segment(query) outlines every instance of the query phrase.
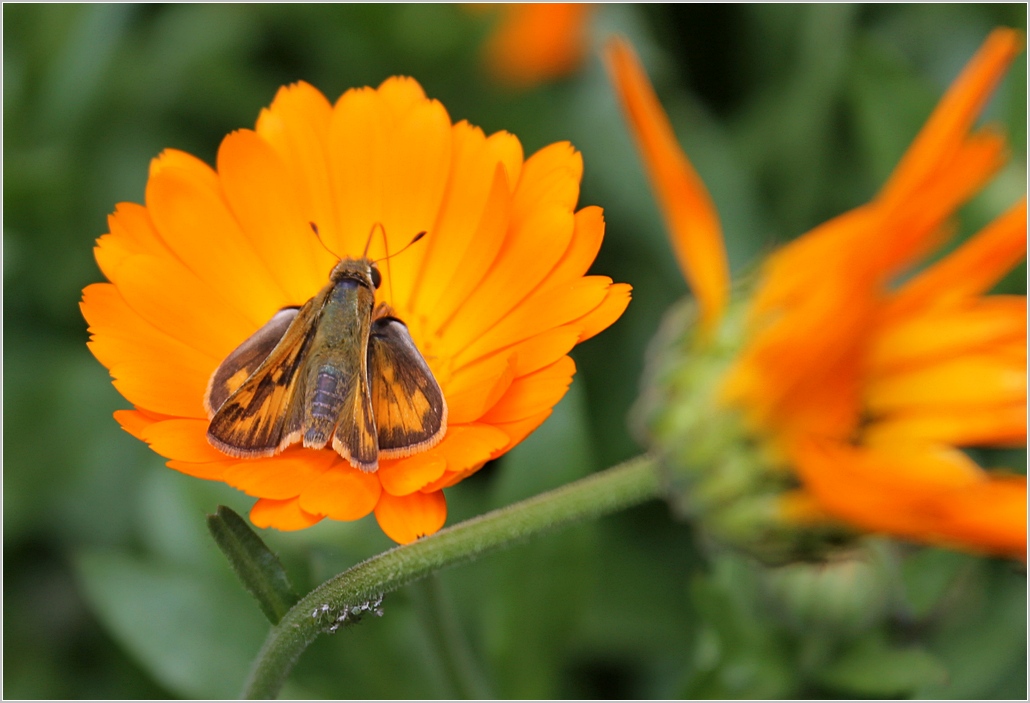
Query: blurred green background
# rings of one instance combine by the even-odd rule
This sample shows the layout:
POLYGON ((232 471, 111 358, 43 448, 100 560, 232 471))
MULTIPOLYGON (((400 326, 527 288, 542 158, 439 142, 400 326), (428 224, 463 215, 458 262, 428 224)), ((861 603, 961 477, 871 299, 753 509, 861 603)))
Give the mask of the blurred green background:
MULTIPOLYGON (((87 336, 77 305, 82 287, 101 278, 90 251, 118 201, 142 202, 149 160, 166 147, 182 148, 212 163, 223 135, 250 126, 281 84, 304 78, 333 99, 350 86, 376 85, 391 74, 411 74, 458 119, 520 136, 528 154, 551 142, 570 139, 585 157, 581 204, 604 206, 609 234, 593 270, 634 285, 634 302, 616 326, 573 352, 580 370, 571 391, 546 424, 512 453, 448 492, 450 524, 596 471, 640 452, 626 427, 647 344, 664 309, 686 292, 595 49, 614 30, 635 42, 688 152, 711 189, 723 219, 733 270, 744 273, 764 252, 873 194, 948 84, 994 25, 1026 28, 1026 5, 603 6, 590 20, 594 50, 577 74, 521 92, 508 91, 483 74, 477 54, 494 16, 438 5, 5 5, 4 30, 4 694, 5 698, 235 697, 269 626, 206 534, 203 517, 222 502, 245 514, 252 500, 226 487, 179 475, 114 423, 111 411, 127 406, 85 347, 87 336)), ((839 628, 818 637, 740 558, 705 555, 689 527, 658 502, 550 536, 441 574, 440 582, 492 695, 499 697, 1026 697, 1026 576, 1019 565, 885 542, 868 603, 862 580, 842 580, 839 628)), ((429 633, 416 588, 387 596, 384 616, 321 639, 303 656, 284 696, 337 698, 419 698, 454 696, 429 633)), ((324 522, 302 533, 264 533, 301 590, 392 545, 370 517, 353 524, 324 522)), ((1010 132, 1013 160, 986 192, 962 211, 959 233, 965 237, 1026 191, 1026 57, 1020 56, 987 113, 1010 132)), ((978 459, 1025 471, 1025 452, 979 452, 978 459)), ((999 287, 1025 293, 1024 265, 999 287)))

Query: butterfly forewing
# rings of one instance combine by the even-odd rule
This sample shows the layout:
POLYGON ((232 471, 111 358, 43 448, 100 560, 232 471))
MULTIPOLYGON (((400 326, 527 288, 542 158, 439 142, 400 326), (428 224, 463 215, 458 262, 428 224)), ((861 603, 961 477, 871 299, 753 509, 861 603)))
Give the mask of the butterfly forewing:
POLYGON ((281 310, 267 323, 232 352, 218 367, 210 380, 204 400, 204 405, 209 417, 213 416, 229 397, 252 375, 278 344, 297 315, 299 308, 289 307, 281 310))
POLYGON ((368 369, 373 411, 377 429, 380 455, 385 458, 405 456, 432 446, 442 438, 446 429, 446 405, 440 388, 428 366, 412 340, 405 324, 395 317, 382 317, 374 321, 368 347, 368 369))
MULTIPOLYGON (((208 427, 208 439, 217 448, 229 455, 244 458, 274 455, 298 439, 303 419, 303 391, 300 387, 303 376, 301 371, 314 334, 315 326, 310 318, 317 317, 318 304, 314 298, 298 312, 279 341, 252 373, 217 408, 208 427)), ((233 374, 233 366, 229 364, 236 351, 216 371, 212 379, 209 402, 215 408, 219 386, 215 385, 220 376, 231 378, 240 376, 247 366, 242 365, 233 374)), ((254 353, 271 338, 270 326, 274 319, 237 349, 242 351, 253 342, 254 353)), ((241 353, 239 359, 252 358, 253 354, 241 353)))

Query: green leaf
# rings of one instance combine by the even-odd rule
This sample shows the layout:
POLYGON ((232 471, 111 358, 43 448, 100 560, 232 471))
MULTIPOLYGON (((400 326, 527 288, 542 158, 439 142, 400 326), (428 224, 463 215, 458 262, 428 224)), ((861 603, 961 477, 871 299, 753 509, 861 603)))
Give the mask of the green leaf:
POLYGON ((935 626, 926 639, 930 648, 946 665, 949 673, 948 681, 938 681, 916 692, 917 697, 923 699, 987 699, 999 697, 1026 698, 1026 678, 1018 672, 1025 665, 1027 649, 1027 593, 1026 576, 1021 569, 1003 561, 967 558, 967 568, 945 600, 946 606, 938 609, 935 626), (1002 696, 996 691, 1013 678, 1021 690, 1018 695, 1002 696))
POLYGON ((948 671, 938 659, 922 648, 916 647, 894 648, 887 643, 878 635, 872 635, 859 641, 827 667, 823 668, 818 678, 822 684, 860 696, 894 697, 909 694, 924 686, 947 681, 948 671))
POLYGON ((799 683, 798 672, 792 668, 788 641, 763 610, 757 598, 756 570, 750 562, 731 554, 723 554, 714 558, 708 572, 694 574, 690 580, 691 599, 700 619, 693 655, 691 675, 678 697, 686 699, 717 698, 742 699, 778 699, 796 697, 799 683))
POLYGON ((204 699, 224 699, 236 697, 250 667, 250 660, 259 649, 267 633, 267 625, 247 604, 242 594, 226 580, 220 581, 203 572, 193 572, 114 551, 91 550, 79 554, 76 564, 86 597, 93 610, 116 640, 158 681, 179 697, 204 699))
MULTIPOLYGON (((495 670, 496 693, 503 698, 546 698, 554 696, 563 663, 568 655, 572 633, 577 630, 584 609, 586 577, 596 556, 594 526, 579 526, 543 540, 536 541, 487 564, 488 631, 485 635, 490 660, 495 670), (519 583, 518 589, 506 589, 505 584, 519 583)), ((581 386, 574 384, 545 423, 503 459, 502 472, 494 485, 493 502, 500 507, 589 475, 594 463, 585 418, 585 403, 581 386)), ((457 583, 456 594, 467 588, 457 583)))
POLYGON ((273 625, 278 623, 286 612, 297 602, 298 598, 279 559, 237 513, 225 506, 219 506, 215 515, 207 515, 208 527, 213 537, 242 583, 257 600, 261 609, 273 625))
POLYGON ((971 557, 942 549, 923 549, 908 556, 901 565, 901 575, 907 601, 914 617, 923 618, 931 614, 934 609, 939 606, 962 569, 968 569, 971 557))

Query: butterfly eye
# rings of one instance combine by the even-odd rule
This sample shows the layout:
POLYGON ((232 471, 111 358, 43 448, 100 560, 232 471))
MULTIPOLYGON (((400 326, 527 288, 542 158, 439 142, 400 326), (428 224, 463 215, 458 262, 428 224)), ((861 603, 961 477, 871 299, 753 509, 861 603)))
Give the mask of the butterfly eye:
POLYGON ((380 287, 382 280, 380 272, 374 264, 370 266, 370 277, 374 288, 377 289, 380 287))

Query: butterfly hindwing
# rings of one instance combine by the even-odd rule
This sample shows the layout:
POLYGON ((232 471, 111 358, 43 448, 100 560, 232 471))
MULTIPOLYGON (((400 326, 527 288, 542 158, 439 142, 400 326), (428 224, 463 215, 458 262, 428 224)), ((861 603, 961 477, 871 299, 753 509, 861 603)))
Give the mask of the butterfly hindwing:
POLYGON ((432 446, 442 438, 446 430, 447 409, 442 392, 427 364, 415 345, 404 323, 395 317, 385 316, 373 321, 368 348, 368 369, 372 408, 377 430, 380 455, 385 458, 402 457, 432 446))
POLYGON ((343 401, 333 434, 333 448, 358 468, 364 471, 375 471, 378 467, 379 450, 377 441, 376 422, 373 412, 367 379, 362 368, 356 368, 343 401))
MULTIPOLYGON (((303 417, 302 369, 315 327, 312 321, 321 306, 315 298, 295 313, 278 342, 254 370, 218 407, 209 424, 208 439, 217 448, 229 455, 243 458, 270 456, 299 440, 303 417)), ((215 372, 208 395, 210 404, 214 406, 222 385, 220 379, 224 377, 233 378, 232 370, 237 366, 236 378, 248 368, 245 363, 228 364, 239 351, 239 360, 248 359, 267 343, 273 334, 272 323, 281 324, 275 318, 237 349, 215 372), (253 342, 252 349, 246 349, 253 342)))

